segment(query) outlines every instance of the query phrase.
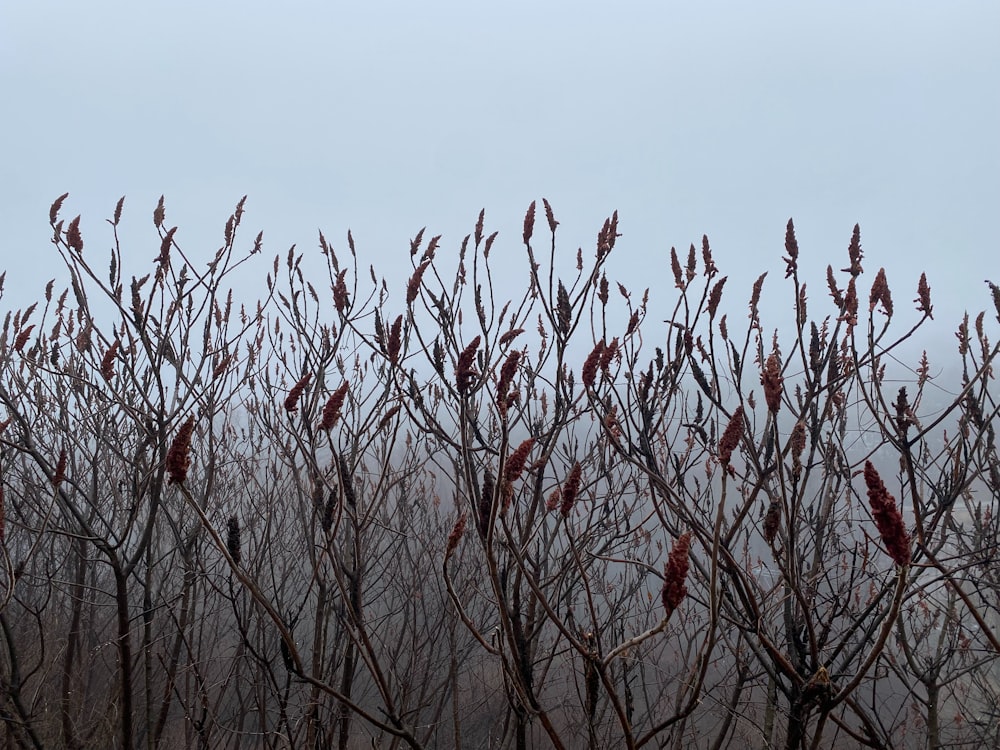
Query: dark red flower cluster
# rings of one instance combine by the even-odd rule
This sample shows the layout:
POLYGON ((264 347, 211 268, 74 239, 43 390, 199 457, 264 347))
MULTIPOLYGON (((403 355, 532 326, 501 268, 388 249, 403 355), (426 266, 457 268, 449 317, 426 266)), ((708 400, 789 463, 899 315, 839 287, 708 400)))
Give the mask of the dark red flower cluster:
POLYGON ((574 464, 562 488, 560 510, 564 518, 568 517, 578 497, 581 483, 582 469, 581 465, 577 460, 574 464))
POLYGON ((730 463, 733 451, 738 447, 744 431, 744 412, 741 404, 734 412, 719 442, 719 460, 723 467, 728 467, 730 463))
POLYGON ((66 232, 66 239, 67 245, 78 253, 82 253, 83 249, 83 242, 79 227, 81 217, 78 214, 70 223, 66 232))
POLYGON ((59 455, 55 471, 52 482, 54 486, 60 485, 65 479, 68 459, 68 455, 66 449, 62 449, 59 455))
POLYGON ((445 557, 447 558, 451 556, 457 547, 464 533, 467 519, 467 513, 462 513, 456 522, 448 538, 445 557))
POLYGON ((506 414, 510 406, 516 402, 517 391, 509 395, 510 386, 517 371, 521 356, 520 350, 513 350, 508 356, 501 368, 500 375, 497 385, 497 389, 496 400, 498 409, 501 414, 506 414), (509 398, 511 396, 516 398, 509 398))
POLYGON ((284 407, 287 412, 295 412, 298 408, 298 403, 305 389, 309 383, 311 378, 311 373, 305 373, 295 384, 289 392, 284 402, 284 407))
POLYGON ((852 277, 848 284, 841 315, 838 320, 846 323, 849 328, 857 325, 858 304, 858 300, 855 279, 852 277))
POLYGON ((533 438, 528 438, 521 443, 508 457, 504 469, 504 480, 509 483, 519 479, 524 469, 529 454, 535 442, 533 438))
POLYGON ((333 296, 335 306, 338 312, 342 313, 346 310, 348 303, 348 292, 345 279, 347 271, 346 268, 338 273, 333 288, 333 296))
POLYGON ((493 505, 495 490, 495 480, 492 472, 488 466, 484 471, 479 503, 477 509, 476 522, 477 520, 477 529, 482 539, 486 538, 489 529, 493 505))
POLYGON ((606 372, 611 362, 619 352, 619 340, 616 336, 609 344, 599 341, 585 361, 581 374, 582 380, 586 387, 592 387, 595 383, 598 370, 606 372))
POLYGON ((668 619, 680 604, 688 592, 685 583, 689 567, 689 554, 691 538, 690 532, 686 532, 677 539, 669 554, 664 574, 664 583, 661 593, 661 597, 665 610, 665 615, 668 619))
POLYGON ((918 305, 917 310, 923 313, 933 319, 932 313, 933 307, 931 303, 930 290, 925 273, 922 273, 918 285, 918 297, 914 300, 918 305))
POLYGON ((533 233, 533 229, 535 218, 536 202, 532 201, 526 213, 523 228, 523 241, 525 245, 529 245, 533 233))
POLYGON ((769 504, 764 520, 763 529, 763 535, 765 540, 770 544, 776 538, 780 525, 780 504, 776 501, 772 500, 769 504))
POLYGON ((543 204, 546 216, 546 219, 551 232, 554 234, 559 223, 554 217, 554 213, 548 200, 543 197, 543 204))
POLYGON ((802 467, 801 458, 806 445, 806 430, 805 423, 801 420, 796 423, 789 440, 789 447, 793 463, 793 475, 797 480, 801 473, 802 467))
POLYGON ((228 520, 227 525, 227 536, 226 543, 227 549, 234 562, 239 565, 241 561, 241 531, 239 521, 235 516, 231 516, 228 520))
POLYGON ((166 460, 166 468, 169 479, 169 484, 177 484, 186 481, 188 471, 190 467, 190 450, 195 421, 193 415, 186 420, 178 431, 168 450, 166 460))
POLYGON ((408 306, 414 302, 419 294, 422 281, 422 277, 427 268, 430 264, 429 260, 423 262, 416 268, 407 285, 406 302, 408 306))
POLYGON ((729 276, 725 276, 718 280, 714 285, 710 293, 707 308, 708 313, 710 318, 714 318, 721 300, 723 288, 729 276))
POLYGON ((891 317, 893 313, 893 303, 884 268, 880 268, 871 289, 869 299, 869 312, 873 312, 880 302, 886 315, 891 317))
POLYGON ((18 335, 15 340, 14 346, 14 350, 19 353, 21 352, 29 339, 35 326, 34 323, 24 328, 18 335))
POLYGON ((100 369, 102 376, 106 381, 110 382, 114 376, 114 362, 121 343, 117 339, 106 352, 102 360, 100 369))
POLYGON ((832 266, 828 265, 827 270, 827 283, 830 294, 834 302, 835 306, 839 309, 843 308, 844 302, 843 293, 837 286, 832 266))
POLYGON ((391 363, 396 364, 398 360, 402 342, 402 328, 403 318, 401 314, 394 321, 391 326, 387 343, 386 350, 391 363))
POLYGON ((338 389, 331 394, 323 408, 321 421, 318 426, 318 430, 328 431, 334 427, 339 419, 342 412, 343 405, 348 391, 348 383, 345 381, 338 389))
POLYGON ((782 258, 786 263, 786 270, 785 279, 793 276, 797 271, 797 260, 799 253, 793 222, 791 218, 787 222, 786 231, 785 246, 787 257, 782 258))
POLYGON ((863 256, 860 240, 860 228, 857 223, 853 230, 850 244, 848 250, 850 262, 850 267, 841 270, 851 273, 852 279, 864 272, 861 263, 863 256))
MULTIPOLYGON (((611 217, 606 220, 598 235, 597 242, 597 258, 600 260, 607 256, 614 247, 617 237, 620 236, 618 232, 618 212, 614 211, 611 217)), ((601 302, 606 303, 607 296, 606 290, 601 302)))
POLYGON ((866 461, 864 476, 868 491, 868 495, 873 517, 888 553, 900 567, 910 564, 910 539, 900 512, 893 497, 888 491, 871 461, 866 461))
POLYGON ((477 350, 481 341, 481 336, 476 336, 472 341, 460 354, 455 368, 456 388, 460 394, 464 394, 468 392, 476 382, 477 374, 474 366, 476 357, 477 350))
POLYGON ((771 413, 777 414, 780 408, 783 391, 783 378, 779 361, 775 354, 771 354, 767 360, 761 378, 761 382, 763 386, 765 398, 768 408, 771 413))

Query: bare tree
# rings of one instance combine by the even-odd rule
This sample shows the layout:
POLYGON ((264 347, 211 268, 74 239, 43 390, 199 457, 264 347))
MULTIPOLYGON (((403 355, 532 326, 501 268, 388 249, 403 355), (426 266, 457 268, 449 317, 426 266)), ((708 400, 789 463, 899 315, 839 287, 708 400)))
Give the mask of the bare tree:
POLYGON ((961 323, 954 383, 912 350, 933 322, 930 286, 919 276, 913 308, 895 304, 884 268, 866 284, 859 227, 851 235, 844 271, 827 270, 827 300, 808 299, 792 222, 786 227, 784 255, 790 314, 773 326, 762 311, 766 273, 743 290, 721 272, 709 243, 668 257, 670 289, 630 290, 613 280, 619 230, 617 214, 604 221, 592 251, 563 256, 553 209, 543 200, 544 232, 532 203, 521 228, 524 285, 514 298, 495 286, 496 249, 515 250, 485 228, 485 213, 456 249, 420 231, 409 245, 409 280, 397 290, 361 262, 351 234, 340 254, 321 233, 319 258, 291 250, 265 267, 261 301, 237 299, 233 280, 260 263, 263 238, 240 240, 244 201, 226 221, 221 248, 206 262, 185 253, 160 201, 153 214, 159 252, 145 259, 120 247, 121 200, 112 217, 110 264, 84 249, 81 219, 62 220, 63 195, 50 210, 53 241, 70 283, 61 294, 51 282, 39 304, 7 315, 0 333, 0 476, 3 541, 0 674, 6 744, 19 747, 535 747, 953 747, 997 737, 997 494, 1000 483, 992 367, 997 354, 985 314, 961 323), (665 324, 648 318, 669 302, 665 324))

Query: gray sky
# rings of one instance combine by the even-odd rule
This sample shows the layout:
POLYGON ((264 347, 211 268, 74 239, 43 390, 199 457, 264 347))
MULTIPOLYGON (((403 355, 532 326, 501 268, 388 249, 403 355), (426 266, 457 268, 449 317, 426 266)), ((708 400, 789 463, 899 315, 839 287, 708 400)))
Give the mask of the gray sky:
POLYGON ((612 274, 669 302, 671 285, 667 251, 709 236, 732 293, 745 302, 754 276, 770 268, 772 294, 781 284, 783 225, 794 216, 815 305, 821 302, 824 266, 844 267, 851 228, 860 221, 869 274, 885 264, 899 308, 909 309, 920 270, 928 271, 943 336, 954 330, 960 309, 990 304, 983 278, 1000 273, 1000 2, 686 3, 662 2, 287 2, 35 2, 0 5, 0 81, 4 145, 0 184, 0 267, 9 270, 4 308, 32 301, 55 271, 47 224, 48 205, 67 190, 66 216, 82 213, 86 248, 102 253, 111 243, 105 222, 119 196, 126 195, 124 237, 140 274, 159 250, 150 217, 158 196, 166 194, 168 220, 185 250, 206 257, 221 244, 223 223, 241 195, 249 194, 244 239, 264 230, 266 257, 295 245, 312 253, 318 227, 340 248, 351 227, 364 260, 389 277, 408 260, 408 239, 424 224, 454 250, 485 206, 488 225, 520 260, 520 222, 530 200, 547 196, 555 208, 566 257, 591 248, 603 218, 618 208, 622 233, 612 274))

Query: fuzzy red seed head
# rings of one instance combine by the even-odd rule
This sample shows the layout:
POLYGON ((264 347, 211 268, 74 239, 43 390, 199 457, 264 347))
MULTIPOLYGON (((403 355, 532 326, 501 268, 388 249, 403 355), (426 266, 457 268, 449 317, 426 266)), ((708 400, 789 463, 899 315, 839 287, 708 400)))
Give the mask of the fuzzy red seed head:
POLYGON ((779 361, 775 354, 771 354, 767 360, 761 378, 761 382, 763 386, 765 398, 768 408, 771 413, 777 414, 780 408, 783 390, 783 378, 779 361))
POLYGON ((578 497, 581 483, 582 469, 580 462, 575 462, 570 472, 562 489, 561 498, 560 510, 563 517, 568 517, 578 497))
POLYGON ((529 245, 533 233, 533 229, 535 218, 536 202, 532 201, 525 215, 523 230, 523 241, 525 245, 529 245))
POLYGON ((476 358, 476 354, 481 340, 481 336, 476 336, 472 341, 460 354, 457 361, 455 370, 456 384, 457 391, 461 394, 467 393, 475 383, 478 375, 474 367, 476 358))
POLYGON ((450 557, 458 546, 464 533, 467 519, 467 513, 462 513, 456 522, 447 540, 446 553, 446 558, 450 557))
POLYGON ((533 438, 528 438, 519 445, 509 456, 505 464, 504 473, 504 480, 509 483, 519 479, 524 469, 529 454, 535 442, 533 438))
POLYGON ((295 384, 289 392, 284 402, 284 407, 288 413, 295 412, 298 408, 298 403, 305 389, 309 384, 311 377, 311 373, 306 373, 295 384))
POLYGON ((665 611, 665 615, 668 619, 681 603, 688 591, 685 583, 689 567, 689 554, 691 538, 690 532, 686 532, 678 538, 671 549, 665 569, 663 586, 661 596, 665 611))
POLYGON ((728 467, 730 463, 733 451, 738 447, 744 431, 744 412, 741 404, 734 412, 719 442, 719 461, 724 467, 728 467))
POLYGON ((901 567, 908 565, 910 561, 910 539, 900 512, 893 497, 889 492, 871 461, 866 461, 864 476, 868 491, 868 495, 873 517, 889 556, 901 567))
POLYGON ((167 453, 166 466, 170 484, 177 484, 186 481, 188 471, 190 467, 190 450, 195 422, 194 416, 190 416, 179 429, 167 453))
POLYGON ((585 361, 582 369, 581 378, 584 386, 589 388, 593 386, 596 380, 596 376, 605 346, 603 340, 597 343, 594 348, 585 361))
POLYGON ((117 339, 106 352, 102 359, 100 371, 105 381, 110 382, 114 376, 114 365, 116 356, 120 346, 120 343, 117 339))
POLYGON ((321 420, 318 426, 318 430, 328 431, 335 426, 341 415, 344 403, 348 390, 348 383, 345 381, 338 389, 331 394, 324 407, 321 420))

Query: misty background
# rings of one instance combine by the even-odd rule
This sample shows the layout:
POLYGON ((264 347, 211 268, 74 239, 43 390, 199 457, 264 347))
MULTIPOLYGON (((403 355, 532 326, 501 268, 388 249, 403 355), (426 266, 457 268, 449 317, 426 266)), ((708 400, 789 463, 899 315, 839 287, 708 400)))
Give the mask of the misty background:
MULTIPOLYGON (((754 277, 770 270, 763 303, 786 315, 792 302, 781 259, 786 220, 794 218, 815 318, 831 311, 824 284, 826 264, 844 268, 852 226, 860 222, 866 259, 865 291, 879 266, 885 265, 898 309, 915 320, 911 303, 921 270, 929 276, 937 321, 918 344, 951 346, 961 312, 991 307, 984 278, 1000 278, 1000 4, 981 2, 790 3, 400 2, 333 3, 175 2, 167 6, 99 1, 5 3, 0 10, 0 88, 3 92, 0 267, 8 271, 4 310, 38 300, 48 278, 68 282, 50 243, 47 209, 66 190, 65 219, 80 213, 87 252, 101 258, 111 246, 110 217, 119 196, 127 196, 121 232, 129 273, 147 273, 159 249, 151 215, 161 193, 181 248, 205 262, 221 244, 224 222, 241 196, 249 195, 242 231, 246 249, 263 229, 265 257, 247 272, 247 298, 262 296, 270 258, 293 246, 316 253, 318 228, 344 253, 349 227, 357 242, 362 270, 370 263, 400 296, 409 272, 409 240, 422 226, 443 237, 439 259, 451 258, 485 206, 487 231, 500 230, 496 251, 517 258, 500 284, 524 285, 521 221, 531 200, 547 197, 560 221, 559 253, 571 270, 578 245, 589 253, 605 216, 619 209, 621 236, 608 272, 633 289, 650 286, 655 311, 674 300, 668 254, 709 235, 732 308, 744 311, 754 277)), ((779 322, 765 315, 765 331, 779 322)))

